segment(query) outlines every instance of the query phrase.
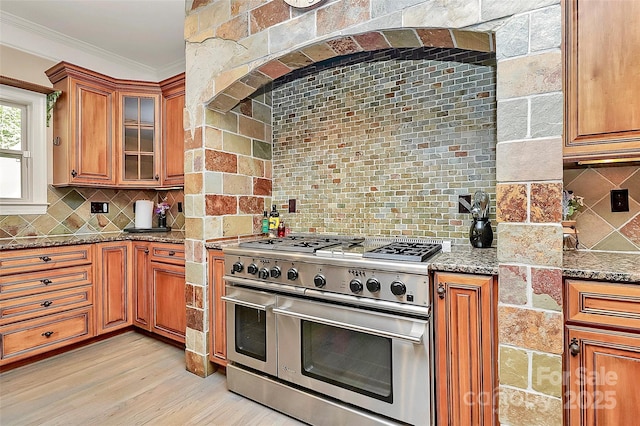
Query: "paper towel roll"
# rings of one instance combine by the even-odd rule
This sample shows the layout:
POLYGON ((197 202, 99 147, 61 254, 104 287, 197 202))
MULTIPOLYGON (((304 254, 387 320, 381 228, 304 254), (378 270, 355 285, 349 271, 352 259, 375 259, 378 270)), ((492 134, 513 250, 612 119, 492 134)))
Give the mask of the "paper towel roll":
POLYGON ((135 228, 152 228, 152 220, 154 204, 153 201, 147 200, 137 200, 135 204, 135 228))

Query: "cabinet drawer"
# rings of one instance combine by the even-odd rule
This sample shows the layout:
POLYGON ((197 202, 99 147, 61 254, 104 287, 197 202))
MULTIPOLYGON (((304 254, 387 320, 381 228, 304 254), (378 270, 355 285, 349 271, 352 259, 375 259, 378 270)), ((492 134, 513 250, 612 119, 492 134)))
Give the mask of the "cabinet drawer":
POLYGON ((607 283, 588 281, 566 280, 568 309, 567 310, 567 322, 600 325, 607 325, 627 329, 634 329, 640 331, 640 285, 607 283))
POLYGON ((33 320, 20 322, 0 327, 1 343, 0 351, 1 363, 4 363, 28 357, 93 337, 93 310, 89 307, 52 315, 33 320))
POLYGON ((151 261, 174 264, 179 265, 184 265, 185 261, 185 256, 184 245, 176 244, 151 244, 151 261))
POLYGON ((0 276, 17 273, 38 271, 56 268, 89 264, 92 262, 92 245, 74 245, 70 246, 54 247, 40 249, 10 250, 0 252, 0 276))
POLYGON ((16 298, 0 301, 0 325, 5 325, 11 323, 30 319, 44 315, 52 314, 72 309, 88 306, 93 304, 93 286, 87 286, 58 291, 54 291, 31 296, 16 298))
POLYGON ((26 296, 56 290, 87 285, 92 283, 92 273, 93 269, 91 265, 82 266, 19 274, 0 277, 0 300, 16 297, 26 296))

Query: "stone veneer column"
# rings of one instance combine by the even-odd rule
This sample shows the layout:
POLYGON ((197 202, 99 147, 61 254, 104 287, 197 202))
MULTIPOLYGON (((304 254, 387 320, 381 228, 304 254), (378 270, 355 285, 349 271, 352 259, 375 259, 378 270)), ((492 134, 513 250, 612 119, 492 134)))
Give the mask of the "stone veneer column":
POLYGON ((497 199, 499 283, 498 323, 499 357, 499 418, 501 422, 514 425, 562 425, 562 362, 563 340, 562 289, 562 230, 559 223, 561 219, 562 166, 562 96, 561 13, 559 5, 512 17, 496 32, 497 76, 497 120, 498 134, 497 157, 497 199))

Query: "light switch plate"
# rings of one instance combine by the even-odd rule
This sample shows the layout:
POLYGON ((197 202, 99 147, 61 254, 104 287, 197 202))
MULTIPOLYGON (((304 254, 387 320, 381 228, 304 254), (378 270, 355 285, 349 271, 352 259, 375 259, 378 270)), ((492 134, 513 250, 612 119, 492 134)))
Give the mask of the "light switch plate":
POLYGON ((629 212, 629 204, 628 189, 615 189, 610 191, 611 197, 611 212, 629 212))
MULTIPOLYGON (((458 213, 471 213, 462 203, 458 202, 458 213)), ((471 195, 469 194, 467 195, 460 195, 459 194, 458 199, 464 199, 469 204, 471 204, 471 195)))

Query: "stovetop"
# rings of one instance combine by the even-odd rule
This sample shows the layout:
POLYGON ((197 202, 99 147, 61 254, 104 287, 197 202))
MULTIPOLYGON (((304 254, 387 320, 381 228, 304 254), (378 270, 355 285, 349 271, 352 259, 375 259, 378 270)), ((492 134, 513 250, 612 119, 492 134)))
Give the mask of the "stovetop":
POLYGON ((270 250, 304 253, 314 253, 318 250, 335 246, 347 246, 360 244, 365 238, 346 238, 326 236, 293 236, 279 238, 273 238, 239 243, 239 246, 245 248, 254 248, 270 250))
POLYGON ((406 261, 417 262, 423 262, 434 255, 438 253, 442 250, 442 245, 435 243, 405 242, 394 242, 362 253, 364 258, 372 258, 386 260, 406 261))
POLYGON ((397 241, 385 239, 371 239, 335 236, 323 236, 293 235, 282 238, 275 238, 244 242, 238 245, 242 248, 251 248, 276 252, 287 252, 307 254, 312 254, 323 257, 364 258, 394 261, 423 262, 443 249, 441 244, 413 239, 409 241, 397 241))

